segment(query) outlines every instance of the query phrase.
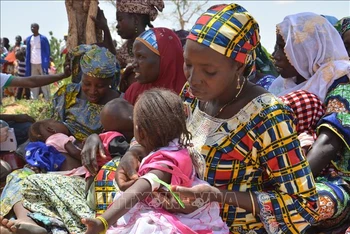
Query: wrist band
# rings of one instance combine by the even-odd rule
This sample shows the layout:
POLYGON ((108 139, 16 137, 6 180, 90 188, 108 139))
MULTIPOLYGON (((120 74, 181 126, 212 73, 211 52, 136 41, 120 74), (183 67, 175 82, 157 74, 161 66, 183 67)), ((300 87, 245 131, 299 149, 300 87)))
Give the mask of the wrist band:
POLYGON ((107 221, 104 217, 100 216, 99 216, 95 218, 99 220, 102 222, 102 223, 104 227, 104 230, 99 233, 100 234, 105 234, 107 231, 109 226, 107 221))
POLYGON ((148 173, 140 177, 141 178, 145 179, 151 184, 152 190, 153 191, 157 190, 160 186, 160 183, 156 181, 159 180, 158 176, 153 173, 148 173))
POLYGON ((252 193, 250 190, 249 192, 252 205, 252 213, 254 217, 255 215, 255 204, 252 193))

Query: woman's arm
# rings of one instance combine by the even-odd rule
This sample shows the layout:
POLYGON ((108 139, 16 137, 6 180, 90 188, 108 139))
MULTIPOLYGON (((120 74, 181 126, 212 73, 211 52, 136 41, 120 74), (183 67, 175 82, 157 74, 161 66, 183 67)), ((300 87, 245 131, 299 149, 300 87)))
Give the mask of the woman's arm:
POLYGON ((344 147, 344 143, 342 139, 338 137, 339 136, 327 127, 321 127, 317 139, 312 146, 311 150, 308 152, 307 157, 312 172, 315 177, 333 160, 334 160, 336 156, 338 151, 343 147, 344 147))
MULTIPOLYGON (((128 212, 129 209, 136 205, 139 201, 143 201, 147 196, 151 195, 152 191, 152 185, 148 180, 141 177, 116 200, 108 209, 102 216, 107 222, 109 226, 110 226, 117 222, 119 218, 121 218, 124 214, 128 212)), ((98 219, 83 219, 82 222, 86 225, 88 229, 86 234, 95 234, 100 232, 104 230, 103 223, 98 219)), ((160 179, 169 184, 171 180, 171 174, 158 170, 153 170, 146 174, 152 173, 156 175, 160 179)))
POLYGON ((50 84, 68 77, 70 76, 70 68, 66 66, 65 71, 65 72, 61 74, 49 75, 40 75, 25 77, 14 77, 9 85, 9 86, 16 87, 31 88, 43 86, 50 84))

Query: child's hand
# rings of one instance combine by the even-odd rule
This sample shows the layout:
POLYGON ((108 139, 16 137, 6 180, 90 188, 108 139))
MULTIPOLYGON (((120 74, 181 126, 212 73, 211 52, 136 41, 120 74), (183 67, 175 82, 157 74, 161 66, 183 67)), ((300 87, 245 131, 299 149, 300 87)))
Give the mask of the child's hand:
POLYGON ((104 227, 102 223, 99 219, 92 219, 88 218, 86 219, 82 219, 81 222, 86 225, 87 229, 88 230, 84 233, 87 234, 95 234, 99 233, 104 230, 104 227))
POLYGON ((23 167, 26 167, 32 170, 37 174, 41 173, 42 172, 40 168, 39 167, 35 167, 28 164, 27 164, 23 167))

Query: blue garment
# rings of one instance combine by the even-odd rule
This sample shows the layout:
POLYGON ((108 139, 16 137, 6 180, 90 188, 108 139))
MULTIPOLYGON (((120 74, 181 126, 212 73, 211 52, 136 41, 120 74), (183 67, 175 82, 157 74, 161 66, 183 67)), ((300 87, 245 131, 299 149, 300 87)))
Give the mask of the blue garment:
POLYGON ((31 142, 26 146, 25 151, 26 149, 26 154, 25 158, 27 163, 31 166, 40 168, 41 170, 48 171, 58 171, 65 160, 66 159, 64 155, 57 151, 53 146, 49 146, 42 142, 37 141, 39 142, 31 142))
MULTIPOLYGON (((39 33, 41 45, 41 58, 42 62, 41 65, 44 73, 48 75, 48 71, 50 63, 50 45, 48 39, 44 36, 40 34, 39 33)), ((26 39, 26 76, 31 76, 31 46, 30 41, 33 36, 33 34, 26 39)))

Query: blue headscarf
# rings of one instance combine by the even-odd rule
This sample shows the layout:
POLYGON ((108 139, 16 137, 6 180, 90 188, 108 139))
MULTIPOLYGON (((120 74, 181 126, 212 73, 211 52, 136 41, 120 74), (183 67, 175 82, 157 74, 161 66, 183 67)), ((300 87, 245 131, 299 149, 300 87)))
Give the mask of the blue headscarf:
POLYGON ((73 49, 70 53, 73 57, 72 62, 72 77, 78 76, 79 72, 79 67, 83 73, 92 77, 99 78, 113 78, 112 85, 114 89, 118 86, 119 82, 120 70, 120 66, 115 56, 104 47, 100 47, 96 45, 87 45, 83 44, 78 46, 73 49), (79 60, 79 64, 73 64, 77 62, 77 57, 79 60))

